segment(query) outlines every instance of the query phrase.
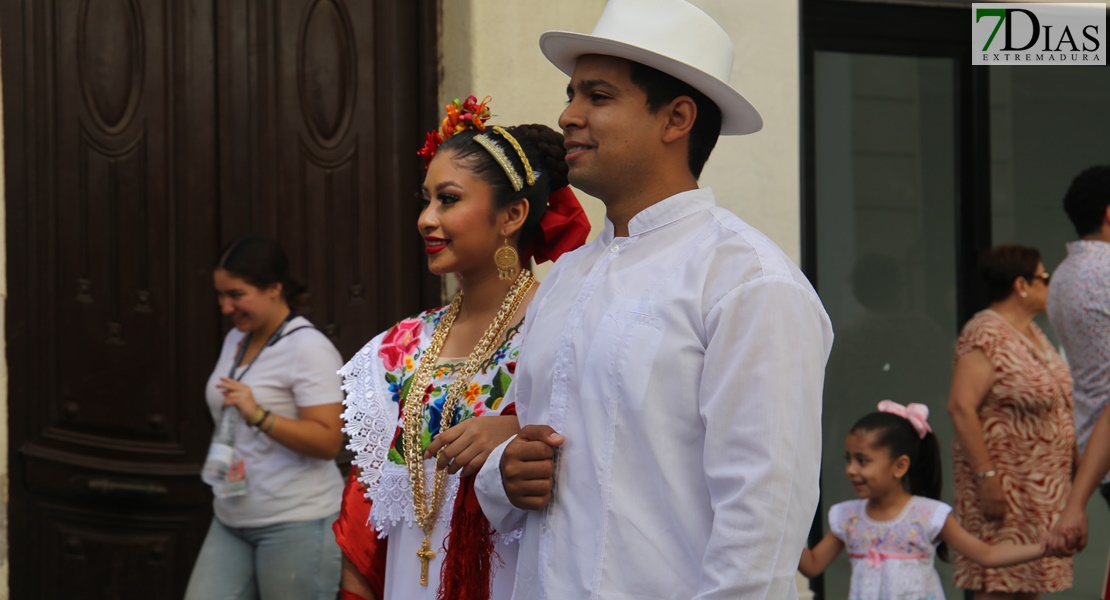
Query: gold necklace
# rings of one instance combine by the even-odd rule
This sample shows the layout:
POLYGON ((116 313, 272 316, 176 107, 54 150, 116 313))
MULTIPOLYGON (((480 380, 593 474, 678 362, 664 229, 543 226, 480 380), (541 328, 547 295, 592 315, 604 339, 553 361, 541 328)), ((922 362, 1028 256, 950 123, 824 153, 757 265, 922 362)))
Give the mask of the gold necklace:
MULTIPOLYGON (((443 315, 413 377, 404 401, 403 433, 405 462, 408 468, 413 498, 414 518, 424 533, 423 545, 416 553, 421 562, 420 584, 427 587, 429 562, 436 556, 430 545, 430 536, 443 501, 446 476, 446 469, 436 469, 430 498, 425 489, 424 463, 421 448, 424 409, 423 398, 427 393, 441 350, 460 308, 463 296, 461 290, 455 296, 443 315)), ((470 382, 486 358, 499 346, 512 317, 518 310, 534 280, 528 270, 521 271, 505 298, 497 314, 478 342, 447 392, 441 416, 440 433, 450 429, 453 415, 470 382)))

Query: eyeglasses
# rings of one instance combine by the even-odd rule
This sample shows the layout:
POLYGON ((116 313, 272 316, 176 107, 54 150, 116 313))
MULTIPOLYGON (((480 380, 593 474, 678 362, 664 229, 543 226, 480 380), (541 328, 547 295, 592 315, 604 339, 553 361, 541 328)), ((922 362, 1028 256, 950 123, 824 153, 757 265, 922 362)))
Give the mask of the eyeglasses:
POLYGON ((1045 272, 1037 274, 1031 276, 1025 277, 1031 284, 1034 279, 1041 279, 1045 285, 1049 285, 1051 277, 1050 272, 1045 272))

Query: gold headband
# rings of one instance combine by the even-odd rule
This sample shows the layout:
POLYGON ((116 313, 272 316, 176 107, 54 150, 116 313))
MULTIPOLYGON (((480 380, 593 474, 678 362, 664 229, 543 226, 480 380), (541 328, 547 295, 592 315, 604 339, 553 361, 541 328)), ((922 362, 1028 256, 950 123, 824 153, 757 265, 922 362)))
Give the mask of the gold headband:
POLYGON ((534 185, 535 181, 534 173, 523 150, 515 138, 504 129, 499 126, 492 126, 493 131, 506 139, 514 148, 522 162, 525 172, 525 180, 522 179, 501 147, 487 134, 483 133, 474 137, 475 141, 484 147, 499 164, 511 181, 514 191, 519 192, 523 187, 524 181, 529 186, 534 185))

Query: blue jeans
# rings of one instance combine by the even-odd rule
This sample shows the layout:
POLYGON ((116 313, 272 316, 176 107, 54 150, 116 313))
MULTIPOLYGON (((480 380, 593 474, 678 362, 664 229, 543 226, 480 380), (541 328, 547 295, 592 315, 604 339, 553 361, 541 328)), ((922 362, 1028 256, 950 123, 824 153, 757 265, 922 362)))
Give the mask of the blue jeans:
POLYGON ((337 517, 337 513, 323 519, 285 523, 253 528, 235 528, 226 526, 214 518, 192 572, 185 596, 186 600, 307 600, 334 600, 338 594, 341 566, 341 553, 330 527, 337 517))

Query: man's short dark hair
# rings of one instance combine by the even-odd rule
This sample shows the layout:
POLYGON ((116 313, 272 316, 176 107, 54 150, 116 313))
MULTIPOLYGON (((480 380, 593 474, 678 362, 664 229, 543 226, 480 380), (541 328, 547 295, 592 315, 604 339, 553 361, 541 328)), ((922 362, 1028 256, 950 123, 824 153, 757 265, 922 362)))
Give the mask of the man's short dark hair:
POLYGON ((1097 165, 1088 168, 1074 178, 1064 198, 1064 209, 1080 237, 1099 232, 1105 217, 1107 208, 1110 204, 1110 165, 1097 165))
POLYGON ((721 131, 722 117, 719 107, 705 95, 688 84, 672 76, 651 67, 635 62, 631 62, 630 78, 632 82, 645 92, 649 109, 654 113, 677 97, 688 96, 693 99, 697 107, 697 115, 691 131, 688 152, 688 165, 695 179, 699 178, 705 163, 716 144, 721 131))

